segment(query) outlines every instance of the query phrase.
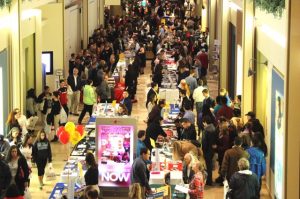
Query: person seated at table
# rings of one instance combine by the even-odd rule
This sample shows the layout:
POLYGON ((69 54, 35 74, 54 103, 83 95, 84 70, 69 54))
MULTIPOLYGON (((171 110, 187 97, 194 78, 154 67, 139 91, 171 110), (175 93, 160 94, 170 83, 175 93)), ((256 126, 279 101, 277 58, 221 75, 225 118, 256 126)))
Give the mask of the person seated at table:
POLYGON ((95 160, 95 158, 93 154, 89 152, 90 153, 87 153, 85 158, 86 164, 88 168, 84 176, 86 184, 87 185, 98 185, 98 170, 98 166, 95 160))
POLYGON ((140 156, 140 152, 142 148, 146 148, 146 146, 144 142, 144 141, 146 137, 146 131, 142 130, 140 130, 139 132, 138 130, 137 138, 138 136, 137 144, 136 153, 136 157, 139 157, 140 156))
POLYGON ((192 167, 194 162, 193 155, 190 153, 186 153, 184 157, 183 168, 183 180, 184 184, 189 184, 193 178, 194 174, 194 170, 193 172, 192 167))
POLYGON ((128 91, 125 90, 123 93, 123 100, 121 100, 120 104, 126 105, 124 106, 126 107, 128 111, 128 115, 131 115, 132 107, 132 103, 130 98, 129 95, 128 91))
POLYGON ((120 116, 128 115, 128 111, 125 105, 123 104, 119 104, 118 110, 117 111, 117 115, 120 116))
POLYGON ((204 170, 204 165, 198 161, 194 163, 192 167, 193 172, 195 173, 194 176, 189 184, 189 189, 188 194, 189 192, 190 199, 202 199, 204 198, 204 194, 205 178, 203 174, 204 170))
POLYGON ((195 127, 191 122, 190 120, 186 118, 182 118, 180 122, 181 122, 182 127, 181 138, 179 139, 184 140, 196 140, 196 131, 195 127))
POLYGON ((160 117, 158 119, 154 121, 150 124, 148 126, 146 130, 146 140, 145 138, 144 142, 147 148, 151 150, 155 147, 151 145, 151 139, 153 139, 155 143, 159 135, 160 136, 167 137, 167 135, 164 131, 161 126, 164 118, 160 117))

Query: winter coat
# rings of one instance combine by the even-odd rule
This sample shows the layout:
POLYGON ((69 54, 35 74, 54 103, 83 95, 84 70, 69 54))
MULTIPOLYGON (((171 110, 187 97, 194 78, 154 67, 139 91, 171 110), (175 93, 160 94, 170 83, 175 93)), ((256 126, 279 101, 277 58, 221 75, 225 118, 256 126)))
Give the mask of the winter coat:
POLYGON ((229 182, 229 188, 232 189, 232 199, 242 199, 240 198, 247 199, 258 199, 259 197, 259 185, 258 180, 256 174, 255 174, 248 170, 242 170, 244 171, 239 171, 233 174, 229 182))
POLYGON ((251 147, 246 150, 249 154, 250 156, 249 160, 250 164, 250 170, 254 173, 256 174, 259 179, 266 173, 266 162, 264 154, 259 148, 255 147, 251 147))

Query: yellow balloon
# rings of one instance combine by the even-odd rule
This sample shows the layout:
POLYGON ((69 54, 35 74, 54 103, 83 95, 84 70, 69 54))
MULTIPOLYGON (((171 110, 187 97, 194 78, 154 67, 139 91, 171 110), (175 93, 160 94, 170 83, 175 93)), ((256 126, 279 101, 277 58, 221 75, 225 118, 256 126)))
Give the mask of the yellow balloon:
POLYGON ((67 122, 65 126, 65 131, 69 133, 70 135, 75 131, 75 127, 76 128, 74 123, 72 122, 67 122))
POLYGON ((71 141, 72 145, 76 145, 83 137, 83 135, 82 137, 78 131, 74 131, 70 136, 70 143, 71 141))

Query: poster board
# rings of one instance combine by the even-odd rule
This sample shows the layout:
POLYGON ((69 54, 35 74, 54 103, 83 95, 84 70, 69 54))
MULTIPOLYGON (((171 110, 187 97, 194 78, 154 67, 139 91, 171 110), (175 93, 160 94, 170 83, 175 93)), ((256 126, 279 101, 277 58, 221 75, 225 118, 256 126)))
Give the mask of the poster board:
POLYGON ((99 187, 129 187, 130 183, 130 176, 131 166, 133 162, 135 147, 134 145, 136 142, 137 120, 134 118, 129 118, 115 117, 111 118, 105 117, 100 117, 96 119, 96 155, 98 164, 99 176, 99 187))
POLYGON ((116 5, 121 5, 121 0, 105 0, 105 6, 116 5))
POLYGON ((271 170, 273 171, 274 175, 275 188, 274 189, 275 194, 275 198, 280 199, 284 199, 284 167, 285 161, 284 152, 285 148, 284 144, 285 134, 284 136, 285 130, 285 107, 284 84, 284 80, 280 73, 273 67, 272 74, 272 83, 271 106, 271 140, 270 161, 271 170))

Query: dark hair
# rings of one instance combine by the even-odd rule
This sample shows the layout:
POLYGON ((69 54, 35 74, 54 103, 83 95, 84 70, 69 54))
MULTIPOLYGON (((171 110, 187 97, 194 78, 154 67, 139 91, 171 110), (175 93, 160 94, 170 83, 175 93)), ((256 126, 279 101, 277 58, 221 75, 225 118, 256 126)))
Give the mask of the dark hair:
POLYGON ((268 153, 267 146, 265 142, 261 132, 254 132, 252 138, 252 145, 255 147, 257 147, 264 153, 265 157, 266 157, 268 153))
POLYGON ((44 86, 44 90, 50 89, 49 88, 49 86, 44 86))
POLYGON ((206 114, 203 118, 203 122, 207 123, 208 124, 212 124, 213 122, 211 117, 207 115, 206 114))
POLYGON ((238 136, 236 137, 235 137, 234 141, 234 145, 238 146, 242 145, 242 138, 238 136))
POLYGON ((162 105, 166 104, 165 103, 165 99, 160 99, 158 103, 159 106, 162 105))
POLYGON ((182 118, 180 121, 180 123, 187 123, 187 122, 191 123, 191 121, 187 118, 182 118))
POLYGON ((184 109, 187 110, 191 110, 192 108, 192 102, 188 102, 184 104, 184 109))
POLYGON ((182 89, 180 89, 180 93, 184 95, 186 95, 186 90, 182 89))
POLYGON ((32 88, 28 90, 27 93, 27 98, 36 98, 35 93, 35 89, 32 88))
POLYGON ((25 147, 27 143, 31 136, 32 137, 34 136, 30 133, 27 133, 24 138, 23 141, 22 146, 25 147))
POLYGON ((219 104, 220 106, 221 102, 221 97, 223 97, 219 95, 216 97, 216 101, 218 105, 219 104))
POLYGON ((242 96, 241 95, 237 95, 237 97, 241 102, 242 100, 242 96))
POLYGON ((20 193, 20 192, 16 184, 10 184, 7 189, 6 192, 5 196, 8 197, 17 197, 22 196, 20 193))
POLYGON ((86 85, 89 85, 94 82, 90 79, 89 78, 86 82, 86 85))
POLYGON ((208 94, 209 93, 208 89, 204 89, 203 88, 202 93, 204 93, 208 94))
POLYGON ((221 99, 220 100, 222 105, 226 105, 227 103, 227 97, 225 96, 221 96, 221 99))
POLYGON ((99 194, 97 190, 91 185, 90 185, 86 187, 85 190, 85 197, 88 196, 88 197, 93 199, 97 199, 99 198, 99 194))
POLYGON ((58 91, 54 91, 53 94, 54 96, 58 98, 59 94, 59 92, 58 91))
POLYGON ((198 86, 203 86, 203 82, 200 78, 198 81, 198 86))
POLYGON ((137 138, 141 138, 146 134, 145 130, 139 130, 137 136, 139 137, 137 138))
POLYGON ((12 150, 17 149, 17 154, 20 158, 21 157, 23 156, 19 149, 16 145, 12 145, 9 149, 7 154, 6 161, 6 162, 10 162, 12 158, 11 153, 12 150))
POLYGON ((151 84, 151 88, 153 88, 159 84, 155 82, 152 82, 151 84))
POLYGON ((66 80, 62 79, 61 78, 60 83, 65 82, 65 81, 66 80))
POLYGON ((140 155, 147 154, 149 149, 147 148, 141 148, 140 151, 140 155))
POLYGON ((85 160, 88 165, 94 168, 98 167, 97 166, 94 155, 93 154, 89 152, 89 153, 86 154, 85 160))

